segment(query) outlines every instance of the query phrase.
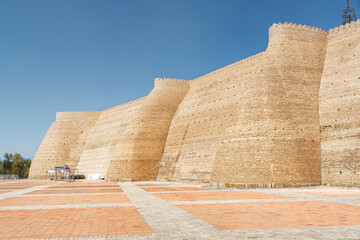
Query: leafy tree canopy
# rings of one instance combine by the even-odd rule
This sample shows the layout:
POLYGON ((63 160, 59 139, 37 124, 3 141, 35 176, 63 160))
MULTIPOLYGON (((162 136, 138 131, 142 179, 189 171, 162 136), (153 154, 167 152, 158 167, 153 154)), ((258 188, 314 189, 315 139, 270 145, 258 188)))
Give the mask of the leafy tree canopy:
POLYGON ((6 153, 4 154, 4 158, 2 161, 0 158, 0 174, 16 174, 20 176, 18 177, 27 177, 29 173, 29 171, 31 164, 31 159, 25 159, 20 155, 22 154, 17 153, 11 154, 13 153, 6 153))

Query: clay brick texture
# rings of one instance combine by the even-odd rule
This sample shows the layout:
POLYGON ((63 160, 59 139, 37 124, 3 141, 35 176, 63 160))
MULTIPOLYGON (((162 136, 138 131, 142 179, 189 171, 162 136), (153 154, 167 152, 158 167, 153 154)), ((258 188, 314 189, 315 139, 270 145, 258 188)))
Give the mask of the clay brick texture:
POLYGON ((104 174, 107 180, 134 180, 189 181, 208 182, 214 186, 227 187, 276 187, 311 186, 323 184, 351 186, 360 186, 360 76, 358 72, 360 68, 360 20, 326 32, 317 28, 293 24, 275 24, 269 28, 269 41, 267 49, 263 52, 189 81, 177 79, 155 79, 154 89, 146 97, 100 112, 58 113, 55 121, 49 129, 34 158, 29 177, 37 180, 46 177, 46 171, 65 164, 78 169, 80 174, 88 175, 97 173, 104 174))

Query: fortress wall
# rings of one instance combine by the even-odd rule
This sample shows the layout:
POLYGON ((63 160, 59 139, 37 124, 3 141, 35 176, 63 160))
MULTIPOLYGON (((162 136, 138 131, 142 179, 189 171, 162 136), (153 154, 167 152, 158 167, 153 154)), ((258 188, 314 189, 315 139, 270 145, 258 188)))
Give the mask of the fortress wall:
POLYGON ((88 175, 98 173, 106 175, 110 162, 112 159, 112 152, 115 145, 122 141, 123 134, 127 128, 134 120, 137 116, 139 110, 144 102, 145 98, 143 98, 106 110, 102 112, 99 119, 91 131, 87 139, 78 164, 79 173, 83 174, 87 177, 88 175))
POLYGON ((95 124, 101 112, 60 112, 56 114, 56 121, 51 125, 36 154, 32 162, 29 177, 31 179, 37 179, 46 178, 46 170, 53 170, 55 166, 62 166, 66 164, 72 167, 76 166, 86 138, 91 127, 95 124))
POLYGON ((356 186, 360 186, 360 81, 360 20, 329 31, 327 53, 323 75, 321 80, 320 97, 320 114, 321 136, 322 166, 322 173, 323 183, 333 185, 356 186))
MULTIPOLYGON (((251 80, 253 84, 250 89, 246 88, 239 89, 238 94, 242 95, 243 101, 238 106, 238 117, 236 125, 227 129, 217 149, 217 153, 211 177, 212 185, 239 187, 278 187, 302 185, 317 185, 321 183, 321 169, 318 102, 319 85, 325 59, 327 35, 325 31, 305 26, 289 24, 274 24, 269 31, 269 43, 266 53, 266 58, 259 67, 263 70, 251 80)), ((248 82, 249 79, 240 78, 240 82, 248 82)))
POLYGON ((242 104, 243 99, 243 95, 239 94, 245 87, 249 91, 253 91, 256 87, 253 81, 256 75, 261 74, 261 64, 264 58, 264 54, 260 54, 245 60, 238 62, 191 81, 191 85, 190 90, 179 107, 175 115, 171 125, 159 171, 158 180, 182 180, 209 181, 216 153, 216 149, 223 134, 228 127, 236 125, 238 114, 238 106, 242 104), (241 81, 242 78, 249 81, 241 81))
POLYGON ((137 113, 137 117, 131 122, 123 133, 120 141, 113 148, 111 161, 107 173, 107 179, 112 180, 118 180, 122 179, 129 180, 133 179, 140 180, 154 180, 157 174, 159 165, 162 155, 170 124, 177 109, 189 89, 189 81, 173 79, 155 79, 155 87, 146 98, 137 113))
POLYGON ((284 183, 289 181, 295 183, 321 183, 318 120, 318 106, 317 102, 319 85, 326 48, 326 32, 318 29, 288 24, 281 24, 271 27, 269 46, 266 52, 223 68, 191 82, 191 89, 180 106, 172 122, 158 176, 158 180, 191 180, 210 181, 226 183, 276 183, 284 183))
POLYGON ((77 112, 57 113, 56 120, 50 127, 33 160, 29 177, 33 179, 44 178, 46 170, 66 164, 72 167, 77 166, 82 174, 105 173, 107 180, 184 180, 210 182, 216 186, 241 187, 279 187, 317 185, 321 182, 332 185, 360 186, 360 107, 358 103, 360 99, 360 66, 358 58, 360 51, 360 20, 326 32, 316 28, 291 24, 274 24, 269 31, 269 45, 265 52, 235 63, 190 81, 171 79, 155 79, 154 88, 148 96, 101 112, 77 112))

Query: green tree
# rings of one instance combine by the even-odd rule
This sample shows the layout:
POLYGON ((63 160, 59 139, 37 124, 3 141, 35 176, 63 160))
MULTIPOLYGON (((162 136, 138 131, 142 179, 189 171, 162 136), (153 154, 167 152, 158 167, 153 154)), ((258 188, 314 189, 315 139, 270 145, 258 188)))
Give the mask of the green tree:
POLYGON ((9 153, 11 154, 5 153, 4 156, 4 161, 3 159, 2 163, 4 174, 11 174, 12 168, 12 166, 13 154, 9 153))
POLYGON ((3 163, 3 162, 0 157, 0 174, 4 174, 3 163))
POLYGON ((15 174, 20 175, 18 176, 23 176, 25 171, 24 160, 22 156, 20 154, 16 153, 13 156, 12 173, 15 174))
POLYGON ((26 159, 25 158, 24 163, 25 172, 24 177, 28 178, 26 177, 28 177, 31 164, 32 160, 31 162, 31 159, 26 159))

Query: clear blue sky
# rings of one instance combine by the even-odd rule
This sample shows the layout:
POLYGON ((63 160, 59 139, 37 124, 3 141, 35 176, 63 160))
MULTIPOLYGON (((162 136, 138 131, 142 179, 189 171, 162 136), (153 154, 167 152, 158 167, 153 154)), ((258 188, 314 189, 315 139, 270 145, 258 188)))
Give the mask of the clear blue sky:
MULTIPOLYGON (((285 21, 319 27, 326 30, 340 25, 342 9, 346 7, 346 0, 125 0, 0 0, 0 147, 0 158, 6 152, 17 152, 28 158, 33 157, 51 123, 55 120, 56 111, 67 111, 102 110, 145 96, 152 90, 154 77, 169 77, 187 79, 192 79, 239 60, 265 50, 268 42, 268 29, 272 24, 285 21)), ((349 3, 360 13, 360 0, 353 0, 349 3)))

